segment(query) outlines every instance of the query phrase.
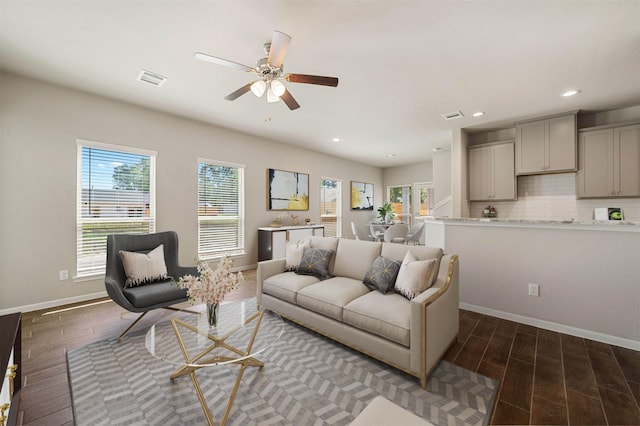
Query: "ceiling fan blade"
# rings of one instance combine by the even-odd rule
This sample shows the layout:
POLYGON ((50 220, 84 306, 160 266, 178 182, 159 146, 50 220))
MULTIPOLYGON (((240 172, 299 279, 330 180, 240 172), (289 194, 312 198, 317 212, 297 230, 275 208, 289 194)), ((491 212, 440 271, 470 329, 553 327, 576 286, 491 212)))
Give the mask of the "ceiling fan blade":
POLYGON ((338 87, 338 78, 332 77, 319 76, 302 74, 287 74, 285 77, 286 81, 294 83, 302 83, 320 85, 334 87, 338 87))
POLYGON ((194 58, 200 60, 232 68, 248 72, 255 72, 255 69, 251 67, 231 61, 198 52, 194 54, 194 58))
POLYGON ((285 90, 284 94, 280 97, 283 102, 287 105, 290 110, 294 110, 300 108, 300 106, 290 93, 288 90, 285 90))
POLYGON ((279 31, 274 31, 269 52, 268 63, 273 66, 279 68, 281 67, 289 45, 292 38, 288 35, 279 31))
POLYGON ((236 99, 242 95, 250 91, 251 90, 251 86, 254 82, 250 82, 233 92, 226 96, 224 99, 231 101, 235 100, 236 99))

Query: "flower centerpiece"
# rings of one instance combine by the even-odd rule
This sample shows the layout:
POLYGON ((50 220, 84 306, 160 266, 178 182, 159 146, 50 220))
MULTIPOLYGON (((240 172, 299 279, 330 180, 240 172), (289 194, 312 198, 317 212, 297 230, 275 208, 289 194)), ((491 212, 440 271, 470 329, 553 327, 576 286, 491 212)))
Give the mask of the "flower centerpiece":
POLYGON ((197 259, 196 260, 199 276, 193 276, 189 274, 179 278, 177 283, 179 287, 187 290, 187 295, 192 304, 199 303, 206 303, 207 307, 207 318, 210 326, 216 326, 217 324, 219 305, 227 293, 237 288, 240 282, 244 281, 245 278, 242 272, 233 273, 231 270, 233 262, 229 256, 225 256, 219 263, 216 269, 212 270, 208 263, 197 259))

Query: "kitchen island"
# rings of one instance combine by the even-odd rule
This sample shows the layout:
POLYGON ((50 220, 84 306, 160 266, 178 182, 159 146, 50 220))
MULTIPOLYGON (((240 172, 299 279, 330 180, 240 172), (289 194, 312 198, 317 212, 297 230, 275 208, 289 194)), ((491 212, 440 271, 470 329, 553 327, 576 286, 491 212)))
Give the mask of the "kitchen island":
POLYGON ((624 221, 594 222, 487 219, 483 218, 430 218, 425 221, 426 245, 443 247, 445 251, 458 253, 460 260, 460 294, 461 308, 640 351, 640 223, 624 221), (529 284, 538 284, 538 296, 529 296, 529 284))

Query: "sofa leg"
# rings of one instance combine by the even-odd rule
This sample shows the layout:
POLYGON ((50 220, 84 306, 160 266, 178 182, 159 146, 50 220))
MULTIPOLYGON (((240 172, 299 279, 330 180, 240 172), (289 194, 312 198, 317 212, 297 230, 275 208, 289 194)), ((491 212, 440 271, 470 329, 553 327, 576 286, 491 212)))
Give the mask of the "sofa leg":
POLYGON ((427 376, 425 375, 420 378, 420 384, 422 389, 425 390, 426 390, 427 384, 427 376))
POLYGON ((120 343, 123 337, 140 321, 148 312, 147 310, 146 312, 144 312, 127 328, 118 338, 118 343, 120 343))

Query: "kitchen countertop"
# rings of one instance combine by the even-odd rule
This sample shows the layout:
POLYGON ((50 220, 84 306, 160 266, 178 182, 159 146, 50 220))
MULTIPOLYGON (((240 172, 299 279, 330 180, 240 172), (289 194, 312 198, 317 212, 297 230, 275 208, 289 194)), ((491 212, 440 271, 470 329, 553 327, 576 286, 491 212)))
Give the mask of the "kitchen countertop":
POLYGON ((492 218, 463 218, 441 217, 427 217, 424 222, 442 222, 451 225, 483 225, 513 227, 561 228, 566 229, 606 230, 617 231, 625 231, 640 232, 640 222, 629 221, 625 220, 621 221, 597 221, 593 220, 587 221, 565 220, 534 220, 514 219, 492 218))

